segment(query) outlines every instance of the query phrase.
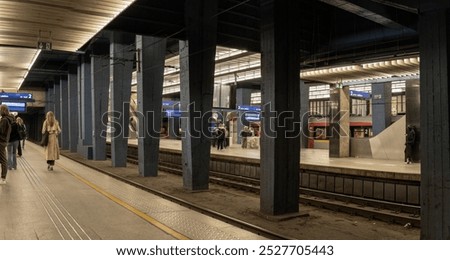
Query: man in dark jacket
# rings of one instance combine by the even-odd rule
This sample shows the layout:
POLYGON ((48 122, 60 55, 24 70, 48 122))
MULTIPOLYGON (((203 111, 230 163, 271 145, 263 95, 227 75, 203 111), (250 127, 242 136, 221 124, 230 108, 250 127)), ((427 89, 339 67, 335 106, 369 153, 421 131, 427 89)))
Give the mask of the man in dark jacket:
POLYGON ((405 148, 405 152, 406 162, 407 164, 411 164, 413 161, 412 156, 413 158, 413 153, 415 141, 416 138, 415 127, 411 125, 409 125, 408 124, 407 129, 405 148))
POLYGON ((17 155, 18 147, 20 144, 20 139, 19 126, 16 121, 15 116, 11 114, 7 117, 10 122, 11 126, 11 130, 9 140, 7 147, 8 157, 8 169, 10 170, 14 169, 15 171, 17 168, 17 155))
POLYGON ((217 145, 218 145, 217 149, 220 150, 224 149, 224 144, 226 136, 226 130, 222 123, 220 125, 217 130, 217 145))
POLYGON ((7 106, 3 104, 1 105, 0 106, 0 117, 1 115, 0 124, 0 154, 1 174, 0 185, 5 184, 6 184, 6 178, 8 169, 7 166, 6 147, 8 143, 10 135, 11 129, 11 124, 10 115, 8 106, 7 106))

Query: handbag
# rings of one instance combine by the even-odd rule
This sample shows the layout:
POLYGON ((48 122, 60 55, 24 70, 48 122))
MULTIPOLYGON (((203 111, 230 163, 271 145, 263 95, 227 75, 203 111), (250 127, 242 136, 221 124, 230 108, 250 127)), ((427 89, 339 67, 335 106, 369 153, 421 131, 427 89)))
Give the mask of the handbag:
POLYGON ((41 146, 46 146, 48 145, 49 133, 50 132, 46 131, 45 132, 42 136, 41 142, 41 146))

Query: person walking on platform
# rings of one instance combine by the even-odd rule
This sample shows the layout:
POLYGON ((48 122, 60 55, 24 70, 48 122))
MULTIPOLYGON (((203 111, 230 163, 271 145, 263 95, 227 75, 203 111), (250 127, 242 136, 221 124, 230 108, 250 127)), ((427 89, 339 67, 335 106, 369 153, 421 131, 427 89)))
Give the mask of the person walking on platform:
POLYGON ((1 173, 0 184, 6 184, 6 179, 8 170, 7 165, 6 147, 8 143, 11 130, 11 125, 9 117, 9 107, 3 104, 1 105, 0 106, 0 117, 1 115, 0 124, 0 155, 1 173))
POLYGON ((414 130, 415 127, 411 125, 408 125, 407 128, 405 148, 405 154, 406 162, 407 164, 411 164, 413 160, 413 151, 416 137, 415 128, 414 130))
POLYGON ((17 168, 17 153, 18 147, 20 144, 19 126, 18 125, 15 118, 14 119, 14 115, 10 114, 8 118, 10 120, 11 126, 11 130, 9 140, 7 147, 8 155, 8 169, 10 170, 14 169, 15 171, 17 168))
POLYGON ((60 134, 61 130, 59 123, 55 118, 54 113, 50 111, 46 113, 46 118, 43 124, 42 130, 42 134, 48 133, 48 143, 45 147, 45 151, 47 163, 47 169, 52 172, 55 161, 59 159, 60 153, 58 139, 58 135, 60 134))

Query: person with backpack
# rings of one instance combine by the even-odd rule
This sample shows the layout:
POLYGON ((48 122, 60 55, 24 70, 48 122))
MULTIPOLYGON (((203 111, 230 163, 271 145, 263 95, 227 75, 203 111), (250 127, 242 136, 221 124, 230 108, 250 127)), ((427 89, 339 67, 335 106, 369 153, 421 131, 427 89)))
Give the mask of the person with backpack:
POLYGON ((15 119, 14 115, 10 114, 8 118, 10 122, 11 126, 11 130, 9 140, 7 147, 8 157, 8 169, 10 170, 14 169, 15 171, 17 168, 17 153, 18 147, 20 140, 19 127, 15 119))
POLYGON ((6 179, 8 170, 7 166, 7 162, 6 147, 8 143, 11 130, 11 124, 9 118, 8 120, 9 114, 9 109, 7 105, 2 104, 1 106, 0 104, 0 117, 1 115, 0 124, 0 156, 1 172, 0 185, 2 185, 6 184, 6 179))

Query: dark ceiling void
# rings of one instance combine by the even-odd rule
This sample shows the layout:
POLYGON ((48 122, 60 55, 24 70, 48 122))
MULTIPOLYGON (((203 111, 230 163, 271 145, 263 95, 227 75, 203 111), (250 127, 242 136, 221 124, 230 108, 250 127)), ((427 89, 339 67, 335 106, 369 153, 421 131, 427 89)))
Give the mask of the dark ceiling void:
POLYGON ((42 51, 39 57, 34 64, 27 76, 27 78, 22 85, 22 89, 26 90, 32 88, 42 88, 47 87, 49 82, 53 82, 57 78, 63 76, 67 76, 69 70, 69 66, 78 64, 79 56, 75 53, 60 51, 42 51))

